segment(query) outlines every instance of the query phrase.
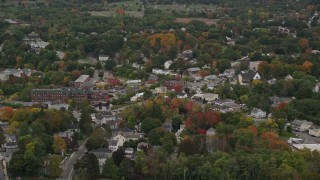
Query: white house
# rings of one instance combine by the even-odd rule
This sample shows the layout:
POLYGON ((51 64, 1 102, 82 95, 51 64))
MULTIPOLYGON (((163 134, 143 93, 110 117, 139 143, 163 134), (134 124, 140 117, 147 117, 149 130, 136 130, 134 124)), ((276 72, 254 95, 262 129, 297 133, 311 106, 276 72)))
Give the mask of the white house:
POLYGON ((130 101, 135 102, 133 101, 137 101, 139 98, 143 97, 144 93, 143 91, 142 93, 138 93, 134 96, 130 98, 130 101))
POLYGON ((109 60, 109 56, 105 55, 101 55, 103 54, 99 55, 98 60, 102 62, 107 61, 109 60))
POLYGON ((310 128, 309 131, 309 135, 317 137, 320 137, 320 128, 310 128))
POLYGON ((305 120, 295 120, 291 123, 293 128, 293 129, 299 131, 306 131, 310 129, 312 127, 313 123, 311 122, 309 122, 305 120))
POLYGON ((320 82, 317 82, 313 90, 313 92, 318 93, 320 89, 320 82))
POLYGON ((255 118, 265 118, 266 116, 266 112, 261 110, 262 109, 254 108, 253 108, 250 115, 255 118))
POLYGON ((170 61, 166 61, 164 64, 164 69, 169 69, 173 62, 172 60, 168 60, 170 61))
POLYGON ((122 147, 124 143, 126 140, 125 136, 124 136, 120 134, 118 134, 118 135, 112 138, 112 140, 116 140, 117 141, 117 145, 118 147, 122 147))
POLYGON ((126 82, 127 86, 132 87, 137 87, 141 85, 142 81, 140 80, 129 80, 126 82))

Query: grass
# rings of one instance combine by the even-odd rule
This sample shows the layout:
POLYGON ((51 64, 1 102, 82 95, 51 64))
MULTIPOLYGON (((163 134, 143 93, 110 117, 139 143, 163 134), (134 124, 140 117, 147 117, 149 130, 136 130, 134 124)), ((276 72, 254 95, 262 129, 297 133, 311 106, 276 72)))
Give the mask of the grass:
POLYGON ((99 16, 112 17, 116 17, 121 16, 115 11, 118 9, 122 9, 125 11, 125 15, 134 17, 141 18, 144 16, 144 12, 142 2, 141 0, 136 0, 132 1, 125 1, 121 2, 107 3, 105 6, 105 11, 92 11, 90 12, 92 16, 99 16))
POLYGON ((189 12, 193 11, 200 12, 206 11, 204 12, 215 12, 217 8, 217 6, 212 4, 207 5, 199 4, 195 4, 189 5, 177 4, 175 3, 171 5, 161 5, 149 4, 148 3, 147 8, 154 9, 158 9, 163 11, 172 12, 173 10, 181 13, 182 12, 189 12))

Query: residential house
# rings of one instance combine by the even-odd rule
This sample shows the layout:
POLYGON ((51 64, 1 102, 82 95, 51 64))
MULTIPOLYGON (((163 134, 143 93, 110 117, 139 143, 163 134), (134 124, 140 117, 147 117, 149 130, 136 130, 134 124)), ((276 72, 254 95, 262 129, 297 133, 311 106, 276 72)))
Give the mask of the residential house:
POLYGON ((266 112, 262 110, 257 108, 253 108, 250 115, 255 118, 265 118, 266 116, 266 112))
POLYGON ((184 57, 191 58, 193 57, 193 51, 191 50, 186 50, 182 52, 182 54, 184 57))
POLYGON ((104 62, 109 60, 109 56, 101 54, 100 54, 98 58, 99 61, 104 62))
POLYGON ((159 78, 155 75, 151 74, 148 79, 148 84, 154 84, 158 83, 159 78))
POLYGON ((206 81, 213 81, 217 79, 217 76, 215 75, 207 75, 209 76, 205 76, 204 79, 206 81))
POLYGON ((109 144, 108 148, 112 151, 114 152, 115 151, 119 148, 118 143, 118 141, 116 140, 109 140, 109 144))
POLYGON ((173 63, 173 61, 171 60, 167 61, 164 63, 164 69, 169 69, 170 67, 173 63))
POLYGON ((235 70, 233 69, 227 69, 223 72, 223 76, 227 77, 228 78, 236 77, 235 76, 235 70))
POLYGON ((211 102, 218 99, 219 98, 218 94, 208 93, 202 93, 200 94, 196 94, 191 97, 191 99, 198 101, 204 101, 211 102))
POLYGON ((47 103, 48 109, 53 109, 58 110, 63 109, 68 110, 69 108, 69 104, 61 102, 49 102, 47 103))
POLYGON ((152 73, 154 74, 161 75, 176 75, 170 70, 165 70, 157 68, 153 68, 155 69, 152 69, 152 73))
POLYGON ((132 159, 134 150, 132 149, 134 148, 129 148, 131 147, 125 149, 125 156, 128 158, 132 159))
POLYGON ((167 81, 166 84, 166 86, 168 90, 173 90, 173 89, 178 92, 181 92, 183 89, 185 85, 185 82, 181 81, 180 81, 170 80, 172 81, 167 81))
POLYGON ((142 81, 140 80, 128 80, 126 83, 127 86, 130 87, 139 87, 141 85, 142 81))
POLYGON ((172 132, 172 124, 170 123, 166 122, 162 124, 162 128, 166 130, 168 132, 172 132))
POLYGON ((213 108, 212 106, 212 110, 217 111, 219 111, 223 113, 232 112, 237 112, 241 111, 242 107, 240 104, 235 103, 235 101, 234 100, 226 99, 224 100, 216 100, 212 102, 213 108))
POLYGON ((148 143, 144 142, 140 142, 137 146, 137 151, 146 151, 148 148, 148 143))
POLYGON ((187 98, 189 96, 185 93, 177 93, 177 98, 182 99, 187 98))
POLYGON ((259 64, 263 61, 251 61, 249 65, 249 70, 255 71, 259 70, 258 69, 259 64))
POLYGON ((181 134, 182 136, 182 131, 183 133, 185 129, 185 125, 180 125, 180 129, 175 133, 176 138, 178 143, 180 143, 181 139, 182 139, 181 134))
POLYGON ((158 94, 162 94, 167 93, 168 90, 167 87, 163 86, 159 86, 161 87, 156 87, 155 89, 155 93, 158 94))
POLYGON ((308 134, 309 132, 309 135, 317 137, 320 137, 320 128, 319 128, 314 127, 310 128, 308 134))
POLYGON ((295 120, 291 123, 294 130, 301 131, 301 132, 309 130, 313 125, 313 123, 311 122, 309 122, 305 120, 296 120, 298 119, 295 120))
POLYGON ((23 77, 27 77, 31 76, 31 75, 33 71, 31 69, 25 68, 23 69, 5 69, 4 71, 0 72, 0 81, 4 81, 8 80, 10 76, 14 76, 19 78, 23 77))
POLYGON ((209 128, 206 132, 206 136, 214 136, 216 133, 215 129, 211 127, 212 128, 209 128))
POLYGON ((137 101, 138 99, 143 97, 144 93, 145 92, 140 92, 142 93, 138 93, 130 98, 130 101, 133 102, 137 101))
POLYGON ((276 78, 272 78, 272 79, 267 80, 267 83, 271 85, 272 85, 276 84, 277 80, 276 78))
POLYGON ((137 69, 141 69, 141 65, 137 63, 132 63, 132 67, 137 69))
POLYGON ((183 74, 186 75, 194 75, 198 73, 201 69, 198 67, 192 67, 194 68, 189 68, 186 70, 185 71, 183 74))
POLYGON ((293 77, 289 74, 285 77, 285 80, 289 81, 287 80, 293 80, 293 77))
POLYGON ((122 119, 116 115, 113 115, 109 112, 104 112, 106 113, 92 114, 91 113, 92 122, 97 125, 108 125, 110 121, 111 122, 116 121, 120 119, 122 119))
POLYGON ((101 148, 93 150, 92 150, 89 152, 93 154, 97 157, 100 171, 101 174, 103 167, 103 166, 108 158, 112 158, 112 153, 113 151, 107 148, 101 148))
POLYGON ((4 134, 5 138, 5 142, 2 146, 6 149, 6 152, 14 152, 18 150, 19 148, 18 149, 18 144, 17 137, 14 135, 4 134))
POLYGON ((259 80, 261 79, 261 75, 260 77, 259 73, 255 72, 251 70, 247 70, 249 71, 242 71, 238 76, 238 80, 241 85, 246 85, 252 81, 253 80, 259 80))
POLYGON ((281 97, 275 96, 271 96, 273 97, 269 97, 269 98, 271 102, 271 107, 276 107, 281 103, 290 103, 294 98, 281 97))
POLYGON ((320 89, 320 82, 317 82, 314 88, 313 87, 313 92, 318 93, 320 89))

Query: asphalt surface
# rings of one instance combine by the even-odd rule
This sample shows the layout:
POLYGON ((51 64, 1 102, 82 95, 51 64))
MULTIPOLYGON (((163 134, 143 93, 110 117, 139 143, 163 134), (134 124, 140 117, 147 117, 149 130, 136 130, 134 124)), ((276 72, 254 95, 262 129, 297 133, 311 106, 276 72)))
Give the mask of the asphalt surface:
POLYGON ((308 134, 303 132, 293 131, 293 133, 297 135, 299 138, 303 138, 304 140, 303 144, 316 144, 320 143, 320 139, 319 137, 315 137, 311 136, 308 134))
POLYGON ((0 160, 0 164, 1 162, 0 167, 0 179, 7 180, 8 180, 8 176, 7 178, 3 165, 3 160, 0 160))
POLYGON ((85 142, 80 145, 78 149, 78 150, 73 156, 68 158, 61 166, 61 167, 63 170, 63 172, 59 180, 70 180, 72 179, 73 169, 74 165, 78 159, 80 159, 82 155, 84 155, 87 150, 86 151, 85 145, 84 147, 85 142))

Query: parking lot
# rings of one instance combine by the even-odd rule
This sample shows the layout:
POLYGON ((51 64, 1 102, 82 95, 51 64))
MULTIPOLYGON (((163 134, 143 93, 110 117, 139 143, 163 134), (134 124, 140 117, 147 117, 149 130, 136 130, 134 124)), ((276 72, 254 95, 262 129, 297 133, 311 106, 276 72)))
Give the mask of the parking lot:
POLYGON ((315 137, 311 136, 308 134, 303 132, 293 131, 294 134, 297 135, 298 139, 299 138, 305 139, 304 140, 303 144, 318 144, 320 143, 320 139, 319 137, 315 137))

